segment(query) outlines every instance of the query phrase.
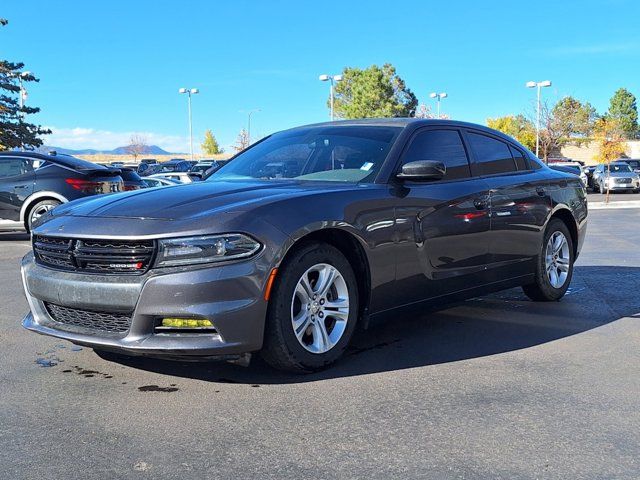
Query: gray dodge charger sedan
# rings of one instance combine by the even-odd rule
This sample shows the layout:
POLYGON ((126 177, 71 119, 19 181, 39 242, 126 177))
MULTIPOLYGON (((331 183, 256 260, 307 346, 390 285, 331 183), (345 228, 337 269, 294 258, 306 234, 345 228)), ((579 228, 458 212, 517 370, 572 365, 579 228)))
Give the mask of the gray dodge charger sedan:
POLYGON ((31 310, 22 323, 27 329, 105 351, 170 358, 213 358, 233 360, 257 351, 275 368, 308 373, 331 364, 345 351, 356 328, 366 326, 371 318, 386 316, 394 322, 425 307, 520 285, 534 301, 555 301, 565 294, 586 232, 587 206, 585 190, 578 177, 549 169, 514 139, 479 125, 442 120, 378 119, 327 123, 296 128, 271 135, 236 156, 204 182, 97 197, 68 203, 43 216, 32 231, 33 251, 22 260, 24 288, 31 310))

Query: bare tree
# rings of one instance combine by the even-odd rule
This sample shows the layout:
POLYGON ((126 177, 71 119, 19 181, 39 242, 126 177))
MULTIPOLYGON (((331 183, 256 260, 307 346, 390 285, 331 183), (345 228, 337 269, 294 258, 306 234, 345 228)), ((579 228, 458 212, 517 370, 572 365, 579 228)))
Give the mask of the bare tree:
POLYGON ((137 156, 144 154, 148 151, 149 147, 147 138, 143 135, 139 134, 133 134, 130 138, 130 143, 126 147, 126 152, 134 157, 134 161, 137 161, 137 156))
POLYGON ((450 117, 445 114, 440 114, 439 118, 436 114, 431 111, 431 107, 424 104, 420 104, 417 108, 415 114, 415 118, 430 119, 434 119, 438 118, 443 119, 449 119, 450 117))
POLYGON ((247 131, 243 128, 240 132, 237 138, 236 143, 233 147, 237 152, 243 151, 245 149, 250 145, 249 138, 247 131))

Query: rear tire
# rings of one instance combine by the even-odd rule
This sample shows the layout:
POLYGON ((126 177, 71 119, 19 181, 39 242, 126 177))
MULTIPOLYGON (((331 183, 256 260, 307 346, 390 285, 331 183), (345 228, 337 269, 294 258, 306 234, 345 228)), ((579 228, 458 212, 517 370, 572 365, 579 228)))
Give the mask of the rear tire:
POLYGON ((43 215, 47 213, 54 208, 63 203, 54 199, 45 199, 33 205, 26 214, 25 221, 25 227, 29 233, 32 228, 32 224, 43 215))
POLYGON ((522 287, 525 294, 533 301, 556 301, 561 299, 565 294, 571 282, 573 270, 574 256, 573 242, 568 228, 565 223, 555 217, 549 223, 546 229, 536 265, 535 282, 522 287))
POLYGON ((293 253, 278 270, 277 279, 271 294, 265 330, 264 344, 261 354, 265 361, 276 369, 297 373, 308 373, 325 368, 340 358, 347 347, 355 330, 358 317, 359 303, 357 282, 352 267, 344 255, 333 246, 322 243, 312 243, 293 253))

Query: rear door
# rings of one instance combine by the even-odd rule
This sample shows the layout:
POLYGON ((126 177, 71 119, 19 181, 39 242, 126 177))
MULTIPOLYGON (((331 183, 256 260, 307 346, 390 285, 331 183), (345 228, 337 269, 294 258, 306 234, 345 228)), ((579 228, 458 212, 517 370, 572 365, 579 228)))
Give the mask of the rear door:
POLYGON ((405 181, 398 186, 397 194, 396 221, 398 236, 396 287, 399 304, 406 304, 466 289, 484 283, 485 268, 489 258, 488 237, 490 227, 489 212, 489 193, 487 184, 483 179, 472 177, 467 153, 459 130, 455 128, 427 127, 417 131, 409 142, 401 158, 401 164, 421 160, 443 161, 447 169, 444 179, 425 182, 405 181))
POLYGON ((478 131, 466 130, 465 135, 473 157, 475 173, 487 182, 490 192, 491 213, 489 243, 491 280, 496 281, 528 274, 534 271, 534 263, 540 249, 543 227, 551 209, 551 201, 548 178, 538 164, 530 163, 525 154, 519 147, 499 137, 478 131))
POLYGON ((32 159, 7 156, 0 156, 0 220, 20 221, 20 209, 27 198, 33 192, 35 177, 32 159))

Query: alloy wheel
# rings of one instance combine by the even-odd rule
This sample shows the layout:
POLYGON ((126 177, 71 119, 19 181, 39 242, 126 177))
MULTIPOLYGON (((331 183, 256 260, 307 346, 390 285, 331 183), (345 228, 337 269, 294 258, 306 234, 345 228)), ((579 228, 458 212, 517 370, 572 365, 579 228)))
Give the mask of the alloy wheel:
POLYGON ((37 220, 48 212, 60 204, 52 202, 50 203, 42 203, 32 210, 30 217, 29 225, 31 225, 37 220))
POLYGON ((552 287, 558 289, 564 285, 568 276, 570 265, 570 254, 568 241, 563 233, 559 231, 555 231, 548 240, 545 252, 545 264, 547 277, 552 287))
POLYGON ((299 343, 308 351, 315 354, 326 353, 334 347, 342 337, 347 327, 350 306, 348 289, 345 280, 339 270, 330 264, 320 263, 311 267, 302 275, 297 284, 291 301, 291 322, 294 333, 299 343))

